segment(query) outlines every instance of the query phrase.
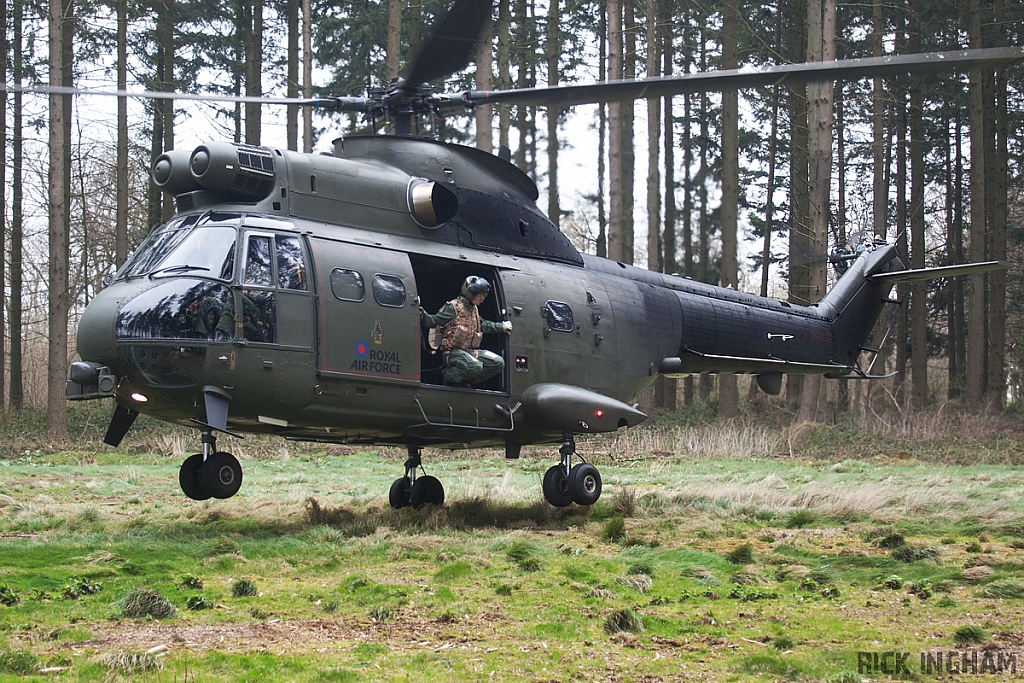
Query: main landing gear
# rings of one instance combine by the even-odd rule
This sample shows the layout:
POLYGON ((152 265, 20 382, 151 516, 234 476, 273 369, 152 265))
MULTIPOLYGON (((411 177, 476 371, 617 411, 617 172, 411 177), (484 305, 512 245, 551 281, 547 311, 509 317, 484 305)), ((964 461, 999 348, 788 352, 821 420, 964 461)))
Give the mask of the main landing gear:
POLYGON ((559 450, 561 462, 547 470, 544 477, 542 487, 545 499, 554 507, 566 507, 573 503, 588 506, 596 503, 601 494, 602 482, 599 472, 595 466, 585 462, 572 466, 572 456, 577 451, 573 435, 569 433, 563 433, 563 444, 559 450))
POLYGON ((242 482, 242 468, 237 459, 230 453, 216 451, 216 440, 211 431, 203 431, 202 440, 203 452, 191 456, 184 461, 179 471, 179 484, 186 496, 194 500, 206 500, 210 498, 225 499, 237 494, 242 482))
POLYGON ((409 457, 404 464, 405 470, 405 475, 395 480, 392 485, 389 492, 389 500, 391 507, 397 509, 411 505, 417 509, 429 504, 443 506, 445 495, 443 486, 437 478, 427 475, 417 476, 417 469, 422 469, 421 456, 421 451, 420 447, 408 446, 409 457))

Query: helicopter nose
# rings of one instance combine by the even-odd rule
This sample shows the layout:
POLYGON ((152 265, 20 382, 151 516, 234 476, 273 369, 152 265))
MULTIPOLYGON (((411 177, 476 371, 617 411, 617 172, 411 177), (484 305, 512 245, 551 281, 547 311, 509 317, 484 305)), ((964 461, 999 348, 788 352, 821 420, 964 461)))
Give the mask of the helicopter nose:
POLYGON ((100 291, 83 312, 78 326, 77 343, 79 355, 83 360, 104 365, 114 365, 118 359, 115 349, 115 321, 118 308, 122 299, 110 290, 116 289, 116 285, 100 291))

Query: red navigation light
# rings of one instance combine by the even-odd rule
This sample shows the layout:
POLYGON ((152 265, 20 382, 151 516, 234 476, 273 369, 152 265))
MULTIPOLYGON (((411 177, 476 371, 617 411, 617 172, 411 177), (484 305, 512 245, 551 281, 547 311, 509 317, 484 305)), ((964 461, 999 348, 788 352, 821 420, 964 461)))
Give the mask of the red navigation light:
POLYGON ((599 409, 595 411, 595 416, 599 418, 600 418, 604 416, 604 411, 599 409))

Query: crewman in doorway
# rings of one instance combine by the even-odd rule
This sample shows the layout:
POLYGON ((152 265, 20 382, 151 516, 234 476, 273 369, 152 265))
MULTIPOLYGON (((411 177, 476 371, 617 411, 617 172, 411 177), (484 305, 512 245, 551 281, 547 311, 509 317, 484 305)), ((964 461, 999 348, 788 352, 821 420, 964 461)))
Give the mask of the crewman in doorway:
POLYGON ((477 308, 486 298, 490 291, 490 285, 485 278, 470 275, 463 283, 460 296, 446 303, 436 315, 429 315, 421 306, 420 317, 422 327, 441 328, 441 349, 444 355, 445 366, 443 376, 446 385, 467 387, 481 383, 503 371, 505 362, 501 356, 490 351, 479 348, 484 334, 501 332, 510 333, 512 328, 511 321, 495 322, 482 319, 477 308))

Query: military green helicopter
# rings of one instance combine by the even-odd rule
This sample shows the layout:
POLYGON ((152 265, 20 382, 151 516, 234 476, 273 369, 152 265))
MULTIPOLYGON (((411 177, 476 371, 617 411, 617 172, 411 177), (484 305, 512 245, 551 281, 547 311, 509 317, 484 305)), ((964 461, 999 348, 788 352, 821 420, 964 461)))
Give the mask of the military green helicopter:
POLYGON ((560 444, 559 459, 543 476, 543 496, 552 506, 592 505, 602 493, 601 473, 576 453, 575 436, 633 427, 647 418, 632 401, 660 375, 749 372, 763 391, 778 395, 787 372, 870 380, 859 359, 895 281, 973 273, 1002 266, 992 263, 907 271, 890 244, 872 241, 833 260, 844 271, 835 287, 817 304, 802 307, 580 253, 537 207, 538 188, 508 157, 418 136, 420 119, 448 109, 500 102, 558 106, 803 80, 845 78, 1011 61, 1024 56, 1018 48, 830 62, 513 91, 436 94, 424 83, 466 67, 491 6, 484 0, 458 0, 400 80, 365 97, 323 98, 302 103, 338 111, 361 111, 375 130, 383 124, 391 134, 339 137, 330 156, 219 142, 161 155, 153 167, 151 180, 176 200, 176 216, 155 229, 84 311, 78 330, 80 361, 72 364, 66 392, 69 400, 114 398, 117 404, 104 442, 117 446, 139 413, 198 428, 202 449, 180 467, 179 484, 187 497, 197 500, 232 497, 243 483, 239 460, 217 447, 217 435, 275 434, 291 440, 407 446, 409 457, 388 495, 393 508, 444 503, 443 485, 422 472, 422 447, 504 447, 507 458, 518 458, 523 444, 560 444), (430 344, 418 310, 437 311, 473 276, 488 280, 492 291, 478 309, 485 320, 512 322, 512 333, 484 335, 482 347, 505 360, 501 373, 472 387, 446 385, 444 356, 430 344))

